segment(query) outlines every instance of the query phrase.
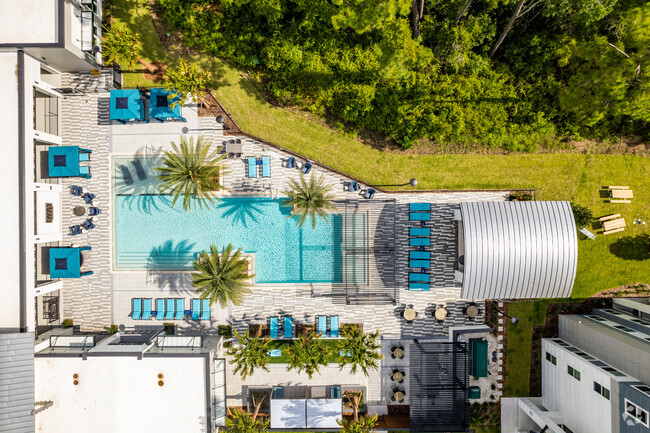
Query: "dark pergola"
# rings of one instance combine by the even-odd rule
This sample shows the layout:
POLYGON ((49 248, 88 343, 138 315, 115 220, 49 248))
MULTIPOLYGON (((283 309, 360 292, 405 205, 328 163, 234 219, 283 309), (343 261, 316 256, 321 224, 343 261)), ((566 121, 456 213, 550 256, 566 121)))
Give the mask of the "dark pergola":
POLYGON ((333 295, 343 298, 347 304, 393 304, 397 300, 395 277, 395 226, 396 200, 349 200, 335 202, 341 213, 333 218, 334 241, 333 270, 334 274, 333 295))
POLYGON ((410 373, 409 377, 410 428, 410 432, 462 432, 469 430, 468 363, 469 356, 466 342, 420 342, 416 341, 410 345, 410 373))

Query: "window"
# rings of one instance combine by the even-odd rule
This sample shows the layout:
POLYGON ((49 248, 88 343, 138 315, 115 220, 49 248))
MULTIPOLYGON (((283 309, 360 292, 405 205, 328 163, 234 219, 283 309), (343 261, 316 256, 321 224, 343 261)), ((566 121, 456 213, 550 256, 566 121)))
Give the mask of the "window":
POLYGON ((630 402, 629 400, 625 399, 625 412, 637 422, 642 424, 647 427, 649 427, 649 421, 648 412, 640 407, 634 403, 630 402))
POLYGON ((554 365, 557 365, 557 361, 556 357, 548 352, 546 352, 546 360, 550 362, 554 365))
POLYGON ((572 367, 570 366, 569 365, 567 371, 569 375, 570 375, 579 381, 580 381, 580 372, 572 367))
POLYGON ((602 386, 598 383, 594 381, 593 383, 594 385, 594 391, 599 394, 601 395, 608 400, 610 399, 610 390, 602 386))
POLYGON ((650 387, 646 385, 635 385, 633 387, 642 392, 648 395, 650 395, 650 387))

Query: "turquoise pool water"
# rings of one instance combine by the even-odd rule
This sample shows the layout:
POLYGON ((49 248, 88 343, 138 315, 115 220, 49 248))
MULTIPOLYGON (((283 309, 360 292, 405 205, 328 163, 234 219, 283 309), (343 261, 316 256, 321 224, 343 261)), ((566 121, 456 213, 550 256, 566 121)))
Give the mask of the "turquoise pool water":
POLYGON ((173 210, 168 195, 130 195, 115 197, 115 268, 120 269, 147 269, 168 270, 191 269, 193 260, 197 253, 207 249, 213 242, 220 250, 231 242, 234 249, 242 247, 244 252, 256 254, 256 283, 309 282, 331 282, 333 278, 333 225, 320 222, 315 230, 307 223, 301 230, 297 228, 295 220, 287 217, 290 208, 281 206, 281 201, 267 198, 224 198, 215 209, 186 213, 182 209, 182 197, 173 210))

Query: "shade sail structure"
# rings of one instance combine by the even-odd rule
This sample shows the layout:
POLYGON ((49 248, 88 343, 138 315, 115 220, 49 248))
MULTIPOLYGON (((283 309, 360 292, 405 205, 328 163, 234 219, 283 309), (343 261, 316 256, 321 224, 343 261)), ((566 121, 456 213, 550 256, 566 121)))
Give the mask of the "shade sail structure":
POLYGON ((305 399, 271 399, 270 405, 271 419, 271 428, 305 428, 306 424, 306 414, 305 399))
POLYGON ((546 298, 555 297, 569 297, 576 276, 577 258, 577 234, 574 218, 569 202, 532 201, 528 202, 485 202, 461 203, 462 245, 464 251, 462 288, 461 297, 467 299, 546 298))
POLYGON ((180 119, 178 120, 186 121, 181 114, 181 105, 178 103, 180 99, 180 95, 177 94, 170 98, 171 92, 162 88, 152 88, 150 90, 149 119, 156 119, 162 121, 168 119, 180 119), (170 106, 175 104, 173 108, 170 106))
POLYGON ((91 272, 81 272, 81 267, 82 263, 81 252, 85 250, 90 250, 92 247, 84 247, 76 248, 67 247, 63 248, 50 248, 49 252, 50 276, 52 278, 78 278, 82 276, 91 274, 91 272))
POLYGON ((145 120, 144 104, 143 103, 140 90, 136 89, 122 89, 118 90, 110 90, 110 119, 117 120, 122 122, 138 120, 145 120))
POLYGON ((51 146, 48 150, 48 168, 49 176, 54 177, 72 177, 80 175, 79 164, 79 146, 51 146))
POLYGON ((342 399, 311 399, 306 401, 307 411, 307 421, 306 428, 341 428, 336 421, 342 419, 342 399))

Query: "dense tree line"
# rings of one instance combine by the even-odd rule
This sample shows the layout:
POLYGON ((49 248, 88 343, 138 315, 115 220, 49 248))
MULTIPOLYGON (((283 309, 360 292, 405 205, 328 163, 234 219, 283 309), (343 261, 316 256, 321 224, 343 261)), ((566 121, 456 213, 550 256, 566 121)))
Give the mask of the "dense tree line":
POLYGON ((319 114, 334 116, 356 126, 375 130, 394 138, 406 148, 422 137, 445 143, 482 143, 491 147, 532 151, 561 137, 609 138, 636 134, 650 139, 650 3, 638 0, 192 0, 157 0, 170 27, 181 31, 186 44, 211 55, 224 58, 260 75, 267 89, 282 103, 298 105, 319 114))

